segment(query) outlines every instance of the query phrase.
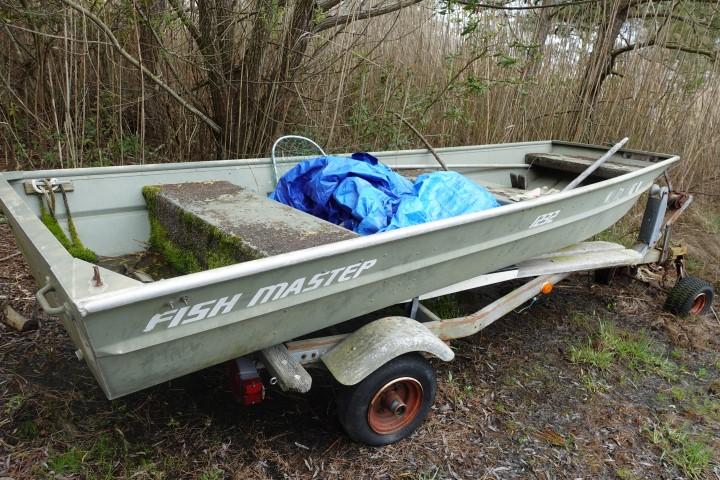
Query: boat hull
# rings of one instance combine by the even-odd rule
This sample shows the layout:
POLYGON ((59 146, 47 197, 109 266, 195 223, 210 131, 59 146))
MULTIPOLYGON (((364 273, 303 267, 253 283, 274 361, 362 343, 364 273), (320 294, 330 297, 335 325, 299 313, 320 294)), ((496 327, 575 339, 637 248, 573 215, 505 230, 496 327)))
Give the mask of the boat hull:
POLYGON ((93 288, 90 281, 91 265, 57 250, 56 242, 7 182, 0 182, 0 196, 22 250, 40 284, 48 276, 56 291, 54 303, 67 305, 61 318, 108 398, 119 397, 185 374, 272 346, 405 300, 585 240, 617 222, 678 157, 673 157, 626 175, 566 192, 440 221, 312 248, 143 285, 105 270, 106 290, 93 288))

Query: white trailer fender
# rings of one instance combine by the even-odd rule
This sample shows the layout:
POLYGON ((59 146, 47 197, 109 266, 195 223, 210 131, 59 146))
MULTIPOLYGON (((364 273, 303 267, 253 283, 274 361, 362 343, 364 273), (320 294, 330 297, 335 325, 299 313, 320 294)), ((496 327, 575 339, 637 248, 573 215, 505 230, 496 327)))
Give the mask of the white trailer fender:
POLYGON ((384 364, 401 355, 411 352, 427 352, 445 361, 454 359, 454 353, 444 342, 420 322, 406 317, 394 316, 380 319, 366 325, 351 334, 322 356, 321 359, 338 382, 344 385, 353 385, 358 383, 384 364))

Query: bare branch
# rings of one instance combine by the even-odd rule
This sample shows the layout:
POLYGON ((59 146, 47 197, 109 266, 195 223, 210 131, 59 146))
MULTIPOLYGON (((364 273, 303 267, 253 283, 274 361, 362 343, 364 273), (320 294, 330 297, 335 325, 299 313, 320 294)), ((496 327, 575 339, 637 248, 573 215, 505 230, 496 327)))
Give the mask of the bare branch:
POLYGON ((150 71, 122 47, 110 28, 97 16, 72 0, 62 0, 63 3, 85 16, 98 26, 106 35, 116 50, 132 64, 143 72, 146 76, 169 94, 185 108, 199 118, 210 128, 217 133, 221 133, 221 128, 214 121, 183 98, 160 78, 150 71))
POLYGON ((557 3, 553 4, 529 5, 525 6, 509 6, 502 4, 494 4, 480 3, 469 1, 460 1, 454 2, 456 3, 480 9, 485 8, 489 9, 506 10, 533 10, 537 9, 560 8, 568 6, 579 5, 591 3, 597 3, 597 0, 581 0, 557 3))
POLYGON ((482 52, 473 56, 465 65, 454 74, 444 87, 433 99, 426 107, 423 112, 423 116, 436 104, 453 85, 460 75, 476 62, 478 60, 483 57, 487 54, 488 50, 486 47, 482 52))
POLYGON ((408 126, 412 131, 425 145, 440 165, 444 171, 448 171, 448 167, 428 141, 419 131, 415 126, 414 126, 406 119, 398 113, 394 112, 395 116, 408 126))
MULTIPOLYGON (((580 0, 564 2, 553 4, 547 4, 520 6, 509 6, 502 4, 497 4, 479 3, 471 1, 465 1, 461 0, 454 3, 475 7, 478 9, 484 8, 502 10, 529 10, 555 8, 560 8, 570 6, 592 3, 597 3, 597 0, 580 0)), ((657 3, 660 2, 673 1, 671 0, 633 0, 627 6, 632 7, 653 2, 657 3)), ((714 3, 718 0, 689 0, 698 3, 714 3)))
MULTIPOLYGON (((162 40, 153 26, 150 20, 140 7, 136 5, 136 10, 139 14, 143 20, 147 27, 150 32, 160 48, 165 52, 169 52, 164 45, 162 40)), ((183 87, 184 90, 188 90, 184 86, 176 69, 172 62, 166 61, 166 63, 170 70, 176 82, 183 87)))
POLYGON ((340 4, 343 0, 323 0, 325 1, 318 2, 317 5, 317 9, 321 10, 322 11, 327 11, 336 6, 340 4))
POLYGON ((665 42, 664 44, 658 45, 666 49, 681 51, 687 53, 695 54, 707 57, 714 62, 717 58, 717 52, 709 50, 682 45, 676 42, 665 42))
POLYGON ((675 50, 704 56, 714 61, 717 59, 717 52, 700 48, 687 46, 674 42, 658 42, 657 37, 653 37, 645 41, 626 45, 626 46, 615 49, 610 54, 613 60, 620 55, 635 50, 655 46, 671 50, 675 50))
POLYGON ((169 0, 169 2, 175 11, 177 16, 183 24, 185 26, 199 48, 202 48, 203 43, 200 33, 194 24, 188 19, 182 6, 177 0, 169 0))
POLYGON ((709 23, 701 22, 694 18, 675 14, 658 12, 659 13, 632 13, 627 16, 627 19, 640 19, 647 20, 660 19, 673 20, 694 26, 697 25, 705 28, 709 28, 713 27, 709 23))
POLYGON ((384 7, 378 7, 351 14, 341 15, 334 15, 323 20, 314 27, 313 32, 317 33, 324 30, 338 26, 347 24, 359 20, 367 19, 388 14, 421 2, 423 0, 399 0, 398 2, 384 7))

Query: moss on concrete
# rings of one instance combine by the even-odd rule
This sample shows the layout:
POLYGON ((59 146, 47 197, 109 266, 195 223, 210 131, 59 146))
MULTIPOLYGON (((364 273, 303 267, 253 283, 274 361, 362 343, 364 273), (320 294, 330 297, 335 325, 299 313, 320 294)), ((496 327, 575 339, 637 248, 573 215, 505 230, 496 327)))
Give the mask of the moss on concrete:
POLYGON ((147 204, 150 219, 152 248, 161 254, 182 273, 221 267, 356 237, 354 233, 271 200, 226 181, 203 181, 161 185, 145 186, 142 192, 147 204))
POLYGON ((152 248, 163 256, 170 266, 179 272, 184 273, 191 273, 203 270, 196 256, 191 250, 185 249, 177 245, 168 238, 165 228, 161 225, 159 221, 151 216, 150 221, 151 234, 150 237, 150 244, 152 248))
POLYGON ((160 191, 160 187, 155 185, 145 186, 142 190, 142 194, 145 199, 149 209, 155 208, 156 202, 156 197, 160 191))
POLYGON ((193 240, 193 248, 181 245, 173 239, 159 217, 168 216, 168 212, 159 212, 169 208, 163 200, 157 198, 162 189, 158 186, 145 186, 142 191, 148 207, 150 227, 150 244, 151 248, 161 254, 172 267, 181 273, 189 273, 226 266, 253 259, 263 257, 243 244, 241 239, 225 233, 216 227, 208 224, 189 212, 174 208, 170 214, 179 222, 179 229, 183 232, 176 237, 185 236, 193 240))

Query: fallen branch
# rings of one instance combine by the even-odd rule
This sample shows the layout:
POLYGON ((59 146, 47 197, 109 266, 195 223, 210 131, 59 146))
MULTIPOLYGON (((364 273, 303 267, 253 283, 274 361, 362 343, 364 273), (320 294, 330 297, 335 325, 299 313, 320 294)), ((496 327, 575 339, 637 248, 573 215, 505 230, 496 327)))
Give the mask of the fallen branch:
POLYGON ((12 254, 6 256, 2 258, 0 258, 0 262, 2 262, 8 260, 17 256, 21 254, 19 251, 12 254))
POLYGON ((425 145, 441 166, 443 170, 448 171, 448 167, 435 150, 430 144, 424 136, 406 119, 396 112, 394 112, 394 115, 409 127, 415 134, 425 145))
POLYGON ((38 325, 36 319, 29 319, 19 313, 9 305, 6 305, 4 309, 4 321, 6 324, 19 332, 22 332, 37 328, 38 325))

